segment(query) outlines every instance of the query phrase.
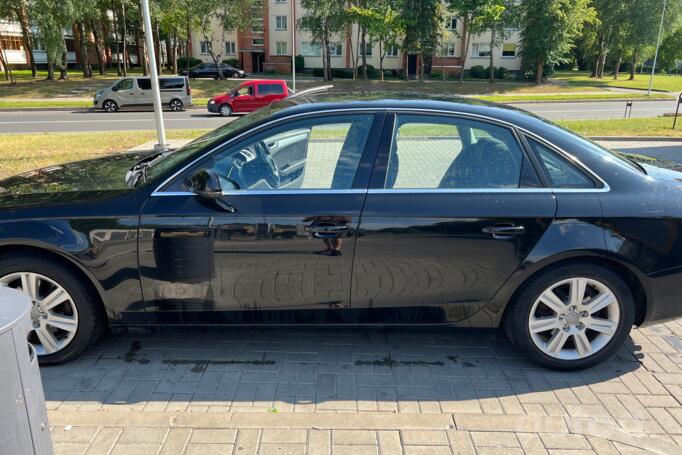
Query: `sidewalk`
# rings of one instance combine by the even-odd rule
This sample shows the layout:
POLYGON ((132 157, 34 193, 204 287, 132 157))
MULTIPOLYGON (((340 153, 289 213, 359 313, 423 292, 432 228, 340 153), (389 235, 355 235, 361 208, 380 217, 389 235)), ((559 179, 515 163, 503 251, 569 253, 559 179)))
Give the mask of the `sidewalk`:
POLYGON ((392 332, 373 330, 229 329, 204 332, 113 336, 105 337, 74 363, 41 369, 57 454, 212 454, 332 453, 375 454, 533 453, 578 454, 682 453, 682 323, 673 322, 637 331, 623 349, 605 364, 583 372, 563 373, 536 368, 519 355, 499 333, 429 329, 406 332, 392 332))

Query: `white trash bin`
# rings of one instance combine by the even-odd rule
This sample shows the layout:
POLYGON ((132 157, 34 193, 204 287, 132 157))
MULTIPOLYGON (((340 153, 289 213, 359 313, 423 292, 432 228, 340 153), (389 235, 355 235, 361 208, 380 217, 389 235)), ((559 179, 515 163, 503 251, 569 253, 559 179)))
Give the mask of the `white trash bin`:
POLYGON ((53 451, 37 357, 34 348, 28 343, 27 338, 32 328, 30 313, 32 303, 26 294, 0 285, 0 454, 32 455, 51 455, 53 451))

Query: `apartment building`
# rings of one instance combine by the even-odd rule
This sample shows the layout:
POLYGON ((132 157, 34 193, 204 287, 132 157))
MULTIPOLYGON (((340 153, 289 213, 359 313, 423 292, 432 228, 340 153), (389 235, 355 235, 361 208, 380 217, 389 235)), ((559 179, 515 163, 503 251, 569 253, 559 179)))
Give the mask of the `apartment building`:
MULTIPOLYGON (((191 52, 194 57, 206 62, 212 61, 209 48, 223 58, 237 58, 247 72, 275 71, 286 74, 291 71, 292 50, 304 57, 306 69, 323 67, 320 45, 314 41, 308 32, 296 29, 292 35, 292 28, 304 13, 300 0, 258 0, 254 6, 251 27, 243 31, 222 29, 216 22, 206 37, 196 30, 192 35, 191 52)), ((520 32, 515 29, 509 29, 502 44, 490 50, 490 33, 485 33, 471 37, 465 70, 477 65, 488 67, 492 51, 494 66, 506 68, 510 71, 518 71, 521 67, 521 58, 519 54, 520 32)), ((432 57, 431 62, 425 62, 428 70, 458 73, 461 67, 463 23, 459 18, 454 15, 447 17, 440 55, 432 57)), ((333 68, 353 68, 353 54, 356 54, 358 27, 354 26, 350 36, 336 36, 331 45, 331 64, 333 68)), ((417 53, 402 50, 397 46, 390 46, 385 52, 384 69, 402 70, 404 64, 411 75, 416 74, 420 64, 417 53)), ((380 57, 379 43, 373 42, 364 50, 368 64, 379 67, 380 57)))
MULTIPOLYGON (((19 23, 10 21, 0 20, 0 39, 8 64, 21 66, 28 64, 27 54, 23 44, 21 27, 19 23)), ((47 64, 47 57, 45 49, 40 40, 36 38, 37 33, 33 29, 33 56, 37 64, 42 65, 47 64)), ((67 49, 67 60, 69 64, 73 64, 77 63, 77 56, 75 50, 75 46, 74 39, 70 31, 65 29, 64 36, 67 49)))

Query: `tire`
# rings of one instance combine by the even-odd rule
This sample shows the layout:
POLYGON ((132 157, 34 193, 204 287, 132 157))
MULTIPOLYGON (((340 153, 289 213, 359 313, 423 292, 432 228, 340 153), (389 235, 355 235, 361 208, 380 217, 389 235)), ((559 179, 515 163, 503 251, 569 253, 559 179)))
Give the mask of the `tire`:
POLYGON ((232 112, 232 109, 230 105, 228 104, 221 104, 219 108, 219 112, 221 116, 226 117, 230 116, 232 112))
POLYGON ((634 323, 635 308, 631 291, 623 279, 608 268, 588 263, 582 263, 554 267, 542 272, 523 285, 512 303, 504 322, 504 328, 509 339, 532 362, 548 368, 567 371, 589 368, 609 358, 623 345, 634 323), (579 296, 584 287, 583 298, 571 298, 572 289, 576 289, 579 296))
POLYGON ((177 99, 174 99, 170 101, 169 106, 170 110, 176 112, 181 111, 185 108, 181 100, 177 99))
POLYGON ((115 101, 111 100, 105 100, 102 105, 103 111, 111 113, 116 112, 120 109, 118 105, 115 101))
POLYGON ((59 364, 73 359, 94 342, 105 331, 107 324, 106 315, 94 290, 76 273, 70 267, 34 254, 17 252, 4 255, 0 260, 0 282, 15 288, 21 288, 22 276, 26 278, 26 282, 34 282, 32 277, 37 277, 37 295, 45 300, 48 295, 54 295, 55 284, 65 291, 66 297, 62 294, 59 300, 66 299, 48 311, 41 313, 34 308, 32 315, 35 327, 37 323, 41 331, 47 325, 56 343, 54 348, 44 346, 36 331, 31 332, 29 339, 37 350, 40 365, 59 364), (60 329, 50 325, 48 314, 70 318, 69 330, 60 329))

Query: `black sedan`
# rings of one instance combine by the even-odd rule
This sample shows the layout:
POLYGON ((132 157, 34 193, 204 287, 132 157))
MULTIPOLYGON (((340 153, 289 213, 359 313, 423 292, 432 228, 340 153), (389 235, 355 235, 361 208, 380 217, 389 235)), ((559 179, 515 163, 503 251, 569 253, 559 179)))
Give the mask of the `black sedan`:
POLYGON ((241 324, 444 324, 471 327, 502 327, 519 350, 539 364, 558 369, 581 369, 605 360, 623 344, 631 328, 668 320, 682 315, 682 172, 634 163, 554 125, 515 110, 475 102, 403 99, 358 101, 341 95, 315 95, 286 99, 226 125, 171 153, 127 154, 42 169, 0 181, 0 283, 26 292, 33 299, 34 342, 43 363, 71 360, 107 328, 241 324))
MULTIPOLYGON (((201 63, 189 69, 189 71, 184 70, 180 72, 180 75, 187 76, 192 79, 199 78, 206 78, 219 79, 219 75, 217 65, 213 63, 201 63)), ((247 75, 245 71, 234 67, 228 64, 222 63, 221 68, 224 77, 245 78, 247 75)))

